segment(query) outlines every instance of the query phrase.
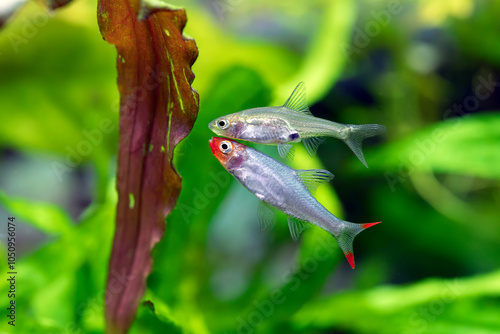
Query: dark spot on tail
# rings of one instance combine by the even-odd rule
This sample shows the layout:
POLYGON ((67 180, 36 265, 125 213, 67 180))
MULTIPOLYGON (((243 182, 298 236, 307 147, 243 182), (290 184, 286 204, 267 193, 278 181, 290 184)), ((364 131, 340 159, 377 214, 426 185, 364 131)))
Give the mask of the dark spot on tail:
POLYGON ((299 138, 299 134, 297 133, 293 133, 289 135, 289 139, 291 140, 295 140, 299 138))

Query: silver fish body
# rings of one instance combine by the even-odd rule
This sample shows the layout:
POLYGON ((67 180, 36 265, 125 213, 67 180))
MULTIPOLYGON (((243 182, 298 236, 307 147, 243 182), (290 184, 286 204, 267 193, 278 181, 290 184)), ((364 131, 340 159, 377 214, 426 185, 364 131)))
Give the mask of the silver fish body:
POLYGON ((230 114, 216 119, 209 123, 209 128, 218 135, 234 139, 244 140, 257 143, 278 145, 279 152, 282 157, 286 156, 292 149, 290 144, 302 141, 310 155, 314 155, 321 141, 320 137, 334 137, 344 141, 361 161, 367 167, 361 146, 363 139, 380 134, 385 131, 385 126, 376 124, 355 125, 351 124, 342 124, 315 117, 309 111, 305 98, 305 86, 301 81, 283 106, 253 108, 230 114))
POLYGON ((352 243, 355 236, 365 229, 379 223, 356 224, 339 219, 331 213, 315 199, 311 193, 318 185, 330 181, 334 176, 326 170, 295 170, 261 152, 229 139, 214 137, 209 142, 213 153, 219 161, 240 183, 257 197, 261 202, 259 209, 259 222, 261 226, 272 225, 270 215, 274 215, 269 207, 277 209, 285 213, 288 217, 288 223, 292 237, 295 241, 309 222, 331 233, 336 239, 350 264, 354 269, 354 261, 352 243))
MULTIPOLYGON (((332 214, 313 197, 295 170, 260 152, 254 149, 247 147, 246 152, 246 159, 239 165, 235 168, 227 169, 237 180, 260 200, 283 212, 288 215, 303 221, 309 222, 337 236, 341 234, 343 222, 332 214)), ((331 174, 327 171, 318 171, 326 175, 331 174)))
POLYGON ((349 125, 346 125, 315 117, 305 113, 301 113, 283 106, 277 107, 263 107, 244 110, 240 112, 231 114, 225 117, 232 119, 240 119, 241 124, 239 127, 240 131, 237 133, 238 139, 254 142, 269 144, 287 143, 292 142, 296 143, 311 137, 328 136, 335 137, 339 139, 346 139, 349 131, 349 125))

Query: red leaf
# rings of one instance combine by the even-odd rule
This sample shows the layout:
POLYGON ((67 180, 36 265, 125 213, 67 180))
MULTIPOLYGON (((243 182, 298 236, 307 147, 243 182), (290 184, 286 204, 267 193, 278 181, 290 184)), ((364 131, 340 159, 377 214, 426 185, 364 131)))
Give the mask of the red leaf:
POLYGON ((175 205, 181 188, 181 179, 172 165, 173 149, 190 132, 197 115, 199 104, 198 95, 190 86, 194 78, 191 68, 198 54, 194 40, 183 38, 182 31, 186 22, 185 10, 141 10, 142 14, 152 14, 143 21, 137 19, 139 0, 98 0, 98 16, 101 33, 105 40, 117 47, 118 86, 121 95, 120 116, 120 135, 117 178, 118 202, 115 234, 109 268, 106 298, 106 313, 107 331, 111 333, 125 333, 134 319, 137 307, 145 290, 147 277, 152 269, 151 250, 164 234, 165 218, 175 205))

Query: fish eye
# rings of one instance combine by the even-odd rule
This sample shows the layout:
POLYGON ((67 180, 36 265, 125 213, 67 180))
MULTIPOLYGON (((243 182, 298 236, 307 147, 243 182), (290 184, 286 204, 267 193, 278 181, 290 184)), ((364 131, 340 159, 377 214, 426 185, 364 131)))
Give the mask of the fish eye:
POLYGON ((228 128, 229 126, 229 121, 227 119, 223 118, 217 121, 217 126, 221 129, 223 130, 228 128))
POLYGON ((222 141, 219 147, 221 152, 225 154, 231 152, 232 148, 232 144, 228 141, 222 141))

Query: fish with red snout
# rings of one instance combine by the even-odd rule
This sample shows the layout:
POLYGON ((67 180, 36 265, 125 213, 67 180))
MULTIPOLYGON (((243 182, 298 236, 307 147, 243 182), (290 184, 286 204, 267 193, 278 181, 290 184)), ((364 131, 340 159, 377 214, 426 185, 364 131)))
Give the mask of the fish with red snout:
POLYGON ((312 194, 318 186, 331 180, 334 175, 323 169, 295 170, 263 153, 232 140, 224 138, 214 137, 209 142, 212 152, 226 170, 236 178, 240 183, 257 197, 260 201, 258 213, 258 221, 262 228, 269 228, 274 224, 276 213, 274 209, 280 210, 287 215, 290 232, 293 240, 297 240, 304 229, 311 223, 331 233, 338 243, 352 268, 355 266, 353 251, 353 240, 355 236, 365 229, 381 222, 358 224, 342 220, 333 215, 314 198, 312 194))

